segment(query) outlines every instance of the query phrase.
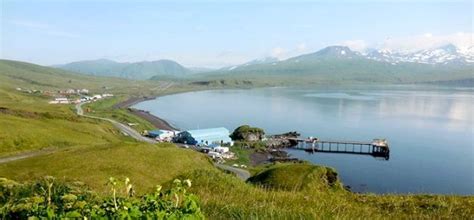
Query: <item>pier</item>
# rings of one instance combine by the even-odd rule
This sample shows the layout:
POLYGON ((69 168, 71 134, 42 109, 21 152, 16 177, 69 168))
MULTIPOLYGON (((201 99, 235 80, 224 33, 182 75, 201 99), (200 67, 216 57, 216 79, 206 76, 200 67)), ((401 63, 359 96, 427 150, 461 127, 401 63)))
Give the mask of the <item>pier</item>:
POLYGON ((289 140, 295 143, 293 148, 303 150, 310 153, 322 152, 323 153, 341 153, 348 154, 369 155, 374 157, 389 159, 390 150, 388 144, 388 142, 384 139, 374 139, 370 142, 347 141, 329 140, 320 140, 317 138, 299 139, 301 138, 289 138, 289 140))

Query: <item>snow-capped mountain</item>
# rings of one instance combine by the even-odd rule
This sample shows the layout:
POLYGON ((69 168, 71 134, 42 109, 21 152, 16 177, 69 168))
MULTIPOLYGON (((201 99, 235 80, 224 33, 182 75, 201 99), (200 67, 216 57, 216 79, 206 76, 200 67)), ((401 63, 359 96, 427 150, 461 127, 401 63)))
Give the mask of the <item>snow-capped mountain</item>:
POLYGON ((405 53, 387 50, 372 50, 367 53, 366 56, 369 59, 380 61, 393 63, 394 64, 402 62, 408 62, 430 64, 466 64, 474 62, 474 54, 473 47, 461 50, 452 44, 448 44, 437 48, 428 49, 410 53, 405 53))
POLYGON ((331 59, 337 58, 348 59, 360 57, 361 55, 360 53, 352 50, 349 47, 345 46, 329 46, 327 47, 322 49, 318 51, 313 53, 305 54, 287 59, 287 61, 298 62, 302 61, 318 59, 323 58, 333 58, 331 59))

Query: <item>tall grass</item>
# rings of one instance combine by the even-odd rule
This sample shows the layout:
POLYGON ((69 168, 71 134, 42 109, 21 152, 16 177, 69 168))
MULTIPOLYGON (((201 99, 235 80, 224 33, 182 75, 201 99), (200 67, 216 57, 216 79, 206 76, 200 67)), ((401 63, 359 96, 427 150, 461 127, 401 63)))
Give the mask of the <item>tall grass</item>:
POLYGON ((356 194, 342 190, 329 190, 308 188, 301 190, 294 189, 287 190, 267 188, 243 183, 231 175, 220 173, 216 171, 196 171, 185 176, 194 179, 194 187, 193 192, 197 194, 202 202, 204 211, 210 219, 355 219, 388 219, 421 218, 427 219, 438 218, 471 219, 474 215, 474 197, 418 195, 372 195, 356 194))

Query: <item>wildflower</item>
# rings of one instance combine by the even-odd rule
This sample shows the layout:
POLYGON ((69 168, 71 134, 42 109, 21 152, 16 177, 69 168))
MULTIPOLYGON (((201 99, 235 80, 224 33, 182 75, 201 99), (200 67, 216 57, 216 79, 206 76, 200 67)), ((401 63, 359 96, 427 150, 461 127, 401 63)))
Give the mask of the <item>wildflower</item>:
POLYGON ((185 182, 184 183, 189 187, 191 187, 191 180, 187 179, 183 181, 185 182))

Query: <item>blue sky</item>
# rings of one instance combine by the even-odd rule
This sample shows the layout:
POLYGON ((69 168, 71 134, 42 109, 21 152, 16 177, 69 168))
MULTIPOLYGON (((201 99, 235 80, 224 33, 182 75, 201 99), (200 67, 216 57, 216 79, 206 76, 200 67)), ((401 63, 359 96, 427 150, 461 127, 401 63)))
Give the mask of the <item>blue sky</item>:
POLYGON ((452 41, 462 46, 472 44, 472 13, 473 7, 471 1, 335 1, 329 3, 322 1, 244 1, 171 1, 65 1, 53 0, 49 1, 3 0, 1 20, 1 58, 20 60, 46 65, 56 64, 88 59, 106 58, 121 61, 133 61, 165 59, 173 59, 187 66, 217 67, 235 64, 266 56, 276 56, 282 59, 299 54, 312 52, 329 45, 347 45, 354 49, 362 50, 369 47, 396 49, 416 49, 452 41))

